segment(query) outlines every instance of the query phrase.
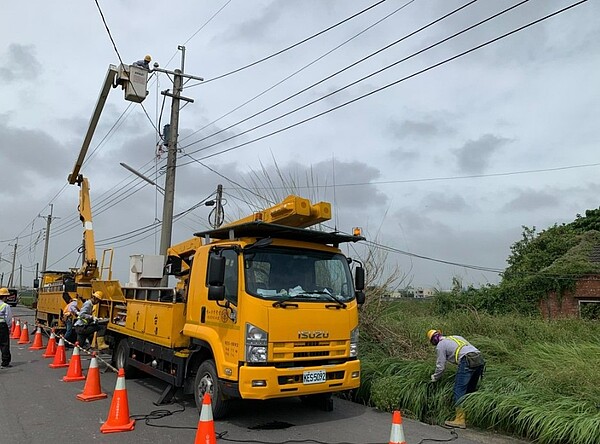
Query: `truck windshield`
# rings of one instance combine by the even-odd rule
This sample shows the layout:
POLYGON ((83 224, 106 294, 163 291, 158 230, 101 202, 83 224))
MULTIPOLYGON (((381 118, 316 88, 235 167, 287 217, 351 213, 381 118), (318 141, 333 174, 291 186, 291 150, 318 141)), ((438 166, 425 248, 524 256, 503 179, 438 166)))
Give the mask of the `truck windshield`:
POLYGON ((266 299, 276 301, 281 299, 299 301, 310 301, 331 302, 333 298, 346 303, 354 298, 354 292, 352 279, 348 264, 343 255, 335 253, 287 248, 266 247, 244 253, 244 260, 246 291, 250 294, 266 299))

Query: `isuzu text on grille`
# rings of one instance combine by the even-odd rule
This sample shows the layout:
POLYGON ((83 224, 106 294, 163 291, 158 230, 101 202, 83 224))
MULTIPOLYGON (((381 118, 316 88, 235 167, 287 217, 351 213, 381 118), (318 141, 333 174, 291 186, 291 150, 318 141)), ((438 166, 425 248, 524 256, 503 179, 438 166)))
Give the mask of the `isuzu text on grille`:
POLYGON ((329 337, 329 332, 325 331, 299 331, 298 334, 298 338, 301 339, 315 339, 322 338, 324 339, 329 337))

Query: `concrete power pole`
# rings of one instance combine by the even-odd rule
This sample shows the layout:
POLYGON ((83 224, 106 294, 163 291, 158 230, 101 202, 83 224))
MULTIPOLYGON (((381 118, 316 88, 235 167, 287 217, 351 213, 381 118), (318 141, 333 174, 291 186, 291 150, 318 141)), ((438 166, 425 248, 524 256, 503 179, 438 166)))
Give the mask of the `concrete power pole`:
POLYGON ((16 238, 13 254, 12 268, 8 283, 8 287, 11 287, 13 284, 14 275, 15 269, 16 259, 18 243, 18 238, 16 238))
MULTIPOLYGON (((178 46, 178 50, 182 51, 181 69, 177 69, 174 71, 169 71, 155 67, 154 71, 162 72, 173 75, 173 93, 164 90, 161 94, 172 98, 170 125, 168 145, 168 153, 165 177, 165 186, 160 247, 160 253, 166 256, 167 250, 171 243, 174 201, 177 154, 178 129, 179 121, 180 101, 193 102, 193 99, 187 98, 180 95, 183 90, 183 78, 193 79, 202 81, 202 78, 184 74, 185 50, 185 46, 178 46)), ((168 276, 164 276, 161 285, 168 286, 168 276)))
MULTIPOLYGON (((45 240, 44 253, 42 267, 42 273, 46 272, 47 262, 48 250, 50 234, 50 226, 52 221, 53 205, 54 204, 50 204, 50 213, 47 217, 47 223, 45 240)), ((36 276, 37 278, 37 273, 36 276)))

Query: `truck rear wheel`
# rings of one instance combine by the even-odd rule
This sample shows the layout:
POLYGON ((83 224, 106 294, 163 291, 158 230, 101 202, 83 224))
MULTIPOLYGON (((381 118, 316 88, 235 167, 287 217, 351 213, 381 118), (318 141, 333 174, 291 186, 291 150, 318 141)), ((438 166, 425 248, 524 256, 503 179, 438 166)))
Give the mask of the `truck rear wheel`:
POLYGON ((129 378, 134 376, 137 369, 132 366, 127 364, 127 358, 129 357, 130 349, 129 345, 126 338, 120 340, 114 352, 113 357, 113 362, 117 369, 123 368, 125 370, 126 378, 129 378))
POLYGON ((217 373, 215 364, 213 360, 206 360, 200 364, 195 378, 194 391, 194 395, 198 411, 201 412, 203 398, 205 393, 209 393, 212 401, 212 414, 214 419, 220 419, 226 415, 228 408, 228 402, 224 397, 219 386, 217 373))

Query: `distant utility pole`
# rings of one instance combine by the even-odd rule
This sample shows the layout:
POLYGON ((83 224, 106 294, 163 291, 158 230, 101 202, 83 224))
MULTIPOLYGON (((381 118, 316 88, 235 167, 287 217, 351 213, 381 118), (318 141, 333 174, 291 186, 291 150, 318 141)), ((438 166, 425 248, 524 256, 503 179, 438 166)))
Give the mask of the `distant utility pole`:
POLYGON ((17 236, 14 246, 13 257, 12 264, 12 268, 7 287, 11 287, 13 284, 13 278, 15 270, 16 259, 18 242, 18 238, 17 236))
MULTIPOLYGON (((177 153, 178 128, 179 122, 180 100, 193 103, 193 99, 180 96, 183 89, 183 78, 198 80, 203 82, 203 78, 190 75, 184 74, 185 52, 185 46, 179 45, 178 50, 182 51, 181 64, 181 69, 170 71, 155 67, 154 70, 160 72, 173 75, 173 92, 163 91, 161 94, 172 98, 169 138, 168 139, 168 153, 165 180, 165 186, 160 247, 160 254, 166 255, 167 250, 171 245, 175 184, 177 153)), ((166 286, 168 283, 168 276, 164 276, 161 285, 166 286)))
POLYGON ((54 204, 50 204, 50 213, 47 217, 47 222, 45 240, 44 253, 42 267, 42 273, 46 272, 47 262, 48 250, 50 234, 50 226, 52 221, 53 205, 54 204))

